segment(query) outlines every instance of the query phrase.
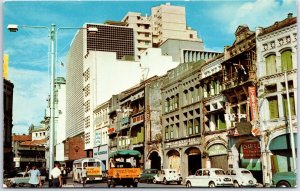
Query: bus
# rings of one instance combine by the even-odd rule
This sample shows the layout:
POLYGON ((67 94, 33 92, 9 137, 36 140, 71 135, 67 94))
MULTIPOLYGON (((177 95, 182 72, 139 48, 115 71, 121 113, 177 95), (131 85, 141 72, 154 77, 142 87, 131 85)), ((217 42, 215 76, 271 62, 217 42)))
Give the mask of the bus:
POLYGON ((73 181, 76 182, 81 182, 81 171, 85 165, 87 173, 87 177, 86 181, 89 181, 102 180, 103 177, 101 176, 103 175, 102 168, 104 171, 104 166, 103 162, 99 159, 95 158, 84 158, 76 160, 73 163, 73 181))

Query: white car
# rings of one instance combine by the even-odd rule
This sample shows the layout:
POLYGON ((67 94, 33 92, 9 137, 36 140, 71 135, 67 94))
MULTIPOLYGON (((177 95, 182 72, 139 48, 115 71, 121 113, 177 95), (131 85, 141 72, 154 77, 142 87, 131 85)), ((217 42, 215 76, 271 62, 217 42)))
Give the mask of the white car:
MULTIPOLYGON (((8 182, 9 180, 13 186, 23 187, 24 186, 27 184, 29 184, 29 180, 30 178, 28 173, 24 172, 21 172, 17 173, 16 177, 12 178, 8 178, 8 182)), ((41 176, 42 185, 43 183, 44 185, 45 180, 45 176, 41 176)))
POLYGON ((225 174, 224 170, 223 170, 219 168, 203 168, 205 169, 200 169, 196 171, 195 175, 191 175, 187 177, 186 176, 185 183, 186 187, 220 187, 224 186, 229 187, 233 187, 233 181, 231 177, 225 174))
POLYGON ((162 170, 158 172, 159 173, 155 175, 153 181, 153 183, 159 183, 161 182, 165 184, 169 184, 171 182, 177 182, 177 184, 181 184, 182 180, 182 177, 177 173, 175 169, 162 169, 162 170))
POLYGON ((257 185, 257 180, 255 179, 250 171, 244 168, 235 168, 231 169, 228 169, 226 174, 232 177, 233 181, 234 187, 256 187, 257 185))

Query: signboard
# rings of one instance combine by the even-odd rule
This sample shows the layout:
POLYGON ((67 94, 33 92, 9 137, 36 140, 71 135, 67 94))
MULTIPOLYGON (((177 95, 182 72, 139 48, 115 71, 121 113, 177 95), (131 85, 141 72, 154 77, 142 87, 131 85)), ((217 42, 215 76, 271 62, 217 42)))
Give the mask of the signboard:
POLYGON ((253 159, 260 158, 261 154, 260 146, 259 142, 255 141, 257 142, 249 142, 243 143, 241 144, 243 156, 244 159, 253 159))
POLYGON ((86 167, 88 177, 89 176, 91 176, 100 175, 101 169, 101 167, 86 167))
POLYGON ((112 127, 108 129, 108 133, 111 134, 115 132, 117 130, 113 127, 112 127))
POLYGON ((253 86, 249 86, 251 87, 248 87, 249 96, 250 100, 250 105, 251 115, 251 119, 252 121, 256 120, 257 112, 257 107, 256 92, 256 88, 253 86))
POLYGON ((166 148, 171 147, 179 147, 191 145, 200 144, 200 138, 188 138, 190 139, 185 139, 176 141, 170 142, 165 143, 166 147, 166 148))
POLYGON ((20 162, 20 157, 14 157, 13 160, 15 162, 20 162))
POLYGON ((212 156, 223 155, 227 155, 227 151, 226 147, 220 144, 215 144, 211 146, 210 146, 208 150, 208 156, 212 156))
POLYGON ((236 123, 237 131, 239 135, 251 135, 252 128, 252 124, 250 122, 246 122, 242 121, 243 122, 236 123))
POLYGON ((101 132, 98 130, 96 130, 95 135, 95 145, 97 146, 101 144, 101 132))

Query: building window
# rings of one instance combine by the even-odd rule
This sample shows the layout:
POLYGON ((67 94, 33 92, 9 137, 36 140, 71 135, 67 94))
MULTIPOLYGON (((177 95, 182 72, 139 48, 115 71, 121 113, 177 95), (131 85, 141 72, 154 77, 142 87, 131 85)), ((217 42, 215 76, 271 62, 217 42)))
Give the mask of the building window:
POLYGON ((279 117, 278 106, 278 100, 277 96, 275 96, 267 98, 269 105, 270 120, 271 119, 275 119, 279 117))
POLYGON ((90 116, 86 117, 84 123, 85 121, 85 128, 89 128, 90 126, 90 116))
POLYGON ((196 119, 195 118, 194 125, 194 130, 195 134, 201 133, 200 132, 200 118, 196 119))
POLYGON ((174 100, 175 104, 174 109, 177 109, 179 104, 179 96, 180 95, 176 94, 175 98, 175 102, 174 100))
POLYGON ((165 129, 165 139, 169 139, 169 133, 168 132, 169 128, 167 126, 165 129))
MULTIPOLYGON (((292 117, 294 114, 295 116, 295 106, 294 97, 294 93, 289 93, 289 97, 290 107, 292 117)), ((288 111, 287 97, 285 93, 283 96, 282 94, 283 105, 284 113, 284 117, 288 117, 289 114, 288 111)))
POLYGON ((149 42, 147 41, 145 41, 145 45, 149 45, 149 42))
POLYGON ((149 33, 145 33, 145 37, 149 37, 149 33))
POLYGON ((266 73, 267 75, 271 75, 277 73, 276 68, 276 58, 275 54, 273 54, 266 57, 266 73))
POLYGON ((38 133, 35 133, 37 138, 38 134, 38 133))
POLYGON ((165 113, 169 112, 169 106, 170 102, 169 97, 167 100, 166 98, 165 105, 165 113))
POLYGON ((190 120, 188 123, 187 129, 188 127, 188 135, 192 135, 193 133, 193 124, 190 120))
POLYGON ((226 129, 226 125, 225 120, 224 113, 220 113, 219 115, 218 113, 218 122, 217 120, 218 124, 218 128, 219 130, 226 129))
POLYGON ((84 73, 84 77, 85 81, 89 80, 90 76, 90 72, 89 67, 84 73))
POLYGON ((173 127, 170 132, 170 139, 173 139, 174 137, 174 136, 173 132, 174 134, 173 127))
POLYGON ((86 85, 84 89, 85 97, 87 97, 90 93, 90 84, 89 84, 87 85, 86 85))
POLYGON ((88 112, 90 109, 90 100, 86 101, 84 104, 85 108, 85 112, 88 112))
POLYGON ((285 50, 287 51, 282 52, 281 57, 281 66, 282 72, 291 70, 293 69, 292 62, 292 55, 290 50, 285 50))
POLYGON ((191 39, 193 38, 193 34, 191 34, 189 35, 191 39))
MULTIPOLYGON (((291 80, 289 81, 288 82, 288 88, 289 90, 294 88, 293 83, 293 81, 291 80)), ((285 82, 283 82, 281 83, 282 87, 282 90, 286 90, 286 87, 285 82)))
POLYGON ((266 85, 265 88, 265 93, 273 93, 277 91, 277 85, 275 84, 271 84, 273 85, 266 85))

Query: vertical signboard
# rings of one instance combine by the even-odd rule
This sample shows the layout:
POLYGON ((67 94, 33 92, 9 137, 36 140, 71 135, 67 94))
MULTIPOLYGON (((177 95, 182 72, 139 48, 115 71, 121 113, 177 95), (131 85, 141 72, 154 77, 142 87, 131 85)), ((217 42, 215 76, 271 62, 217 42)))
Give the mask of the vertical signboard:
POLYGON ((3 76, 6 80, 8 77, 8 66, 9 58, 7 54, 3 54, 3 76))
POLYGON ((256 88, 253 86, 249 86, 251 87, 248 87, 249 96, 250 100, 250 104, 251 116, 251 121, 255 121, 257 116, 257 107, 256 92, 256 88))

